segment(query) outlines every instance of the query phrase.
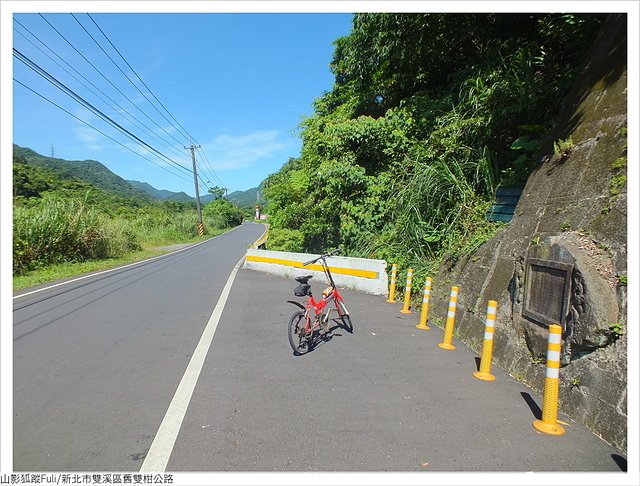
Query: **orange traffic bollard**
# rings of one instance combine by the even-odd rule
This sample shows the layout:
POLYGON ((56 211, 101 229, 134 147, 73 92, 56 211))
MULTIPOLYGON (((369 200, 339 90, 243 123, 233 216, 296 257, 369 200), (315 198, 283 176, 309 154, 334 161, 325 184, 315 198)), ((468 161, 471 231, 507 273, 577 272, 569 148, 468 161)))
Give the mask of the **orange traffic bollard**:
POLYGON ((387 301, 389 303, 395 303, 395 291, 396 285, 397 265, 393 263, 392 267, 390 284, 389 293, 387 301))
POLYGON ((412 286, 412 281, 413 271, 410 267, 407 271, 407 277, 405 290, 404 301, 403 307, 400 312, 402 313, 409 314, 413 311, 410 310, 410 302, 412 286))
POLYGON ((555 324, 550 324, 548 341, 545 385, 544 389, 542 419, 533 421, 533 426, 538 430, 545 433, 553 435, 561 435, 565 433, 564 429, 557 420, 559 380, 559 375, 562 326, 555 324))
POLYGON ((476 378, 487 381, 495 381, 495 376, 491 374, 491 366, 493 343, 493 339, 497 310, 497 301, 490 300, 488 303, 484 339, 480 365, 479 370, 473 373, 476 378))
POLYGON ((455 347, 452 343, 456 309, 457 304, 459 287, 453 286, 451 289, 450 299, 445 330, 444 338, 442 343, 438 344, 438 346, 444 349, 451 350, 455 349, 455 347))
POLYGON ((428 321, 429 304, 432 281, 432 277, 427 277, 426 279, 423 296, 423 302, 421 311, 421 315, 419 323, 416 327, 419 329, 429 330, 431 328, 427 325, 428 321))

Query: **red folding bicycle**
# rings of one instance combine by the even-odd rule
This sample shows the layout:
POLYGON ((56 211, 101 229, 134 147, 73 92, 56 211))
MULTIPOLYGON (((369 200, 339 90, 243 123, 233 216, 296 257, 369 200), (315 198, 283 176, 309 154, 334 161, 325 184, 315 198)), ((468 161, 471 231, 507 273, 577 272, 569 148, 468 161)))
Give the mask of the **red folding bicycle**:
POLYGON ((331 312, 335 310, 337 314, 339 325, 350 333, 354 332, 349 312, 333 280, 326 258, 337 254, 339 250, 334 250, 302 264, 306 266, 320 261, 324 272, 329 282, 329 287, 322 294, 322 298, 317 301, 313 297, 310 284, 307 282, 312 278, 312 274, 294 278, 300 285, 294 289, 294 294, 299 297, 309 296, 305 306, 296 301, 286 301, 297 306, 301 309, 295 312, 289 320, 288 331, 289 342, 295 355, 301 355, 310 351, 314 348, 321 336, 325 337, 331 331, 330 318, 331 312), (334 307, 328 306, 333 301, 334 307))

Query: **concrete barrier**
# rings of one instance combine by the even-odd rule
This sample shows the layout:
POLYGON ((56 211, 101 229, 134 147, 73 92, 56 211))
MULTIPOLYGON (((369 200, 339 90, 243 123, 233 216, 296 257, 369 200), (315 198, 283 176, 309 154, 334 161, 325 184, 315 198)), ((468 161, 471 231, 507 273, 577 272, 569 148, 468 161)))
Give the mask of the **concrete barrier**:
MULTIPOLYGON (((333 256, 326 259, 334 280, 337 286, 376 295, 387 295, 388 287, 388 278, 386 272, 387 261, 337 256, 333 256)), ((315 285, 315 293, 320 293, 326 281, 320 262, 305 267, 301 263, 314 259, 320 255, 312 254, 261 250, 252 248, 247 250, 243 268, 259 271, 292 278, 304 275, 313 275, 314 279, 310 283, 315 285)))

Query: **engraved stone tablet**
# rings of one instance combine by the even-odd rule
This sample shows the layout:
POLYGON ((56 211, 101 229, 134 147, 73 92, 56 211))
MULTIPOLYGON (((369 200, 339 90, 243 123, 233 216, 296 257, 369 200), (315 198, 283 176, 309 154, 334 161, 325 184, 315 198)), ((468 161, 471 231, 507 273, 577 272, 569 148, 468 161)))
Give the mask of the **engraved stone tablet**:
POLYGON ((523 315, 545 326, 553 323, 557 323, 564 327, 569 297, 573 265, 559 262, 530 258, 527 262, 525 278, 525 289, 523 315))

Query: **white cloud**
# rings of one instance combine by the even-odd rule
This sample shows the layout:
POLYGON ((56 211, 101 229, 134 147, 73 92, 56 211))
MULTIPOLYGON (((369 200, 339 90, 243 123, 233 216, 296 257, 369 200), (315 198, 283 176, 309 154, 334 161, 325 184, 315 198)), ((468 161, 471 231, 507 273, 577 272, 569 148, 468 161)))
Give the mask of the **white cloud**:
POLYGON ((92 128, 86 125, 82 125, 78 124, 74 130, 76 136, 86 149, 93 151, 100 151, 104 148, 105 137, 92 128))
POLYGON ((282 134, 277 130, 263 130, 244 135, 219 135, 203 147, 214 169, 222 171, 239 169, 251 167, 262 159, 270 157, 287 145, 281 140, 282 134))

